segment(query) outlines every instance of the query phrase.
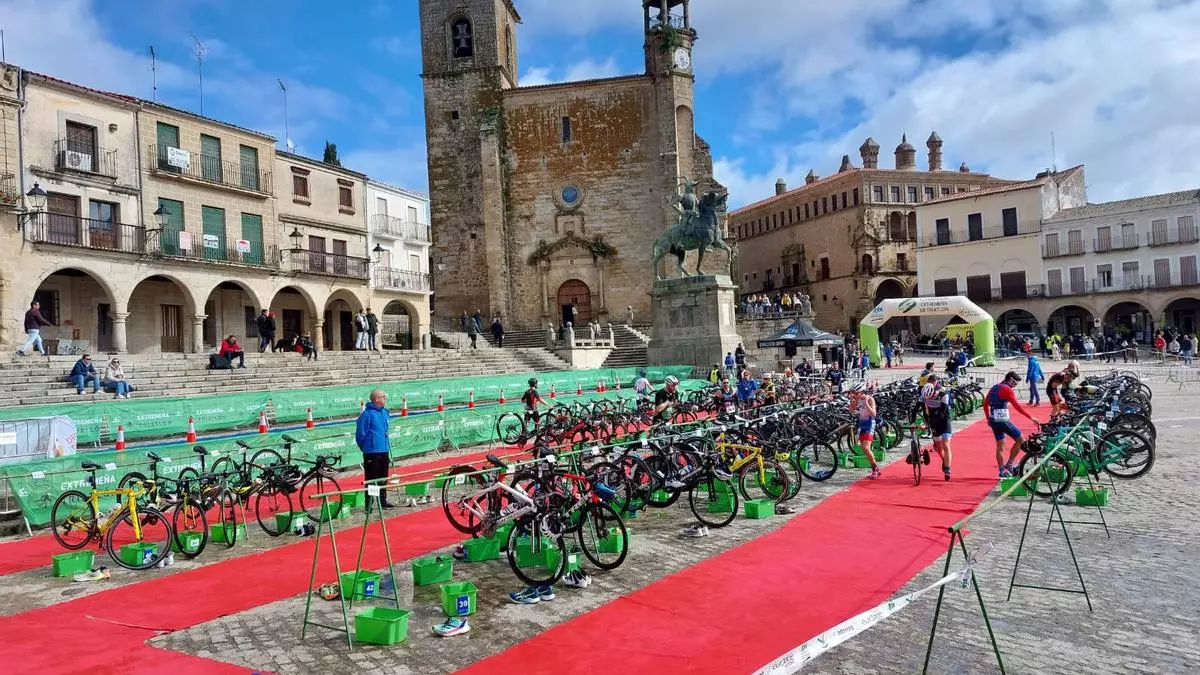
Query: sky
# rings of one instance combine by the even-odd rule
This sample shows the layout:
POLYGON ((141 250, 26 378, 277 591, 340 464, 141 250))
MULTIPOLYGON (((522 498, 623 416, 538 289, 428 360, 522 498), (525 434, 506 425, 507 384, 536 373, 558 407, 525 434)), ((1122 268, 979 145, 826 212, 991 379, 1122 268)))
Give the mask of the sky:
MULTIPOLYGON (((691 12, 695 30, 696 129, 713 148, 716 178, 729 187, 734 207, 772 195, 777 177, 798 186, 811 168, 824 177, 836 171, 844 153, 860 166, 857 148, 868 135, 881 144, 881 166, 891 166, 892 151, 906 132, 924 164, 924 141, 934 129, 944 140, 945 164, 1023 180, 1046 168, 1086 164, 1089 200, 1102 201, 1200 187, 1200 0, 695 0, 691 12)), ((157 53, 157 100, 199 113, 201 100, 194 38, 203 43, 203 114, 292 141, 300 154, 319 157, 326 140, 337 144, 342 164, 380 180, 423 192, 427 190, 417 0, 0 0, 7 60, 22 67, 92 87, 150 98, 153 93, 149 46, 157 53), (287 86, 286 133, 283 99, 277 80, 287 86)), ((514 0, 524 20, 517 32, 520 83, 537 84, 641 72, 643 67, 641 3, 636 0, 514 0)))

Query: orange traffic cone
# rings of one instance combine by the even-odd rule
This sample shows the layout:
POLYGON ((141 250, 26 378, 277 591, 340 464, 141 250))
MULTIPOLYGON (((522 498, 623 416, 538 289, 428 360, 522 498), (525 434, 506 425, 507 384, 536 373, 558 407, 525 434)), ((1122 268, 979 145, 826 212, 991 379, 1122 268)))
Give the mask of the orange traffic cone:
POLYGON ((578 396, 582 396, 583 392, 581 384, 577 381, 577 388, 576 395, 578 396))
POLYGON ((402 395, 402 399, 401 416, 404 417, 408 417, 407 397, 402 395))
POLYGON ((258 428, 258 433, 263 434, 268 433, 268 427, 266 418, 265 411, 260 411, 259 421, 258 428))
POLYGON ((188 427, 187 431, 186 442, 191 443, 196 442, 197 436, 195 429, 193 417, 189 416, 188 423, 188 427))
POLYGON ((309 408, 307 410, 306 428, 310 429, 314 428, 314 422, 312 410, 313 409, 309 408))
POLYGON ((606 389, 605 388, 605 384, 603 379, 598 380, 597 391, 599 393, 605 393, 606 389))
POLYGON ((549 398, 551 399, 555 399, 556 397, 556 393, 554 385, 552 383, 550 390, 549 398))
POLYGON ((503 388, 500 388, 499 395, 499 399, 498 403, 501 405, 505 405, 506 403, 506 399, 505 397, 503 388))
POLYGON ((125 450, 125 439, 123 425, 118 426, 115 450, 120 451, 125 450))
POLYGON ((437 412, 444 412, 445 410, 443 395, 439 394, 439 398, 437 408, 437 412))
POLYGON ((473 392, 473 390, 469 392, 468 409, 475 409, 475 402, 473 392))

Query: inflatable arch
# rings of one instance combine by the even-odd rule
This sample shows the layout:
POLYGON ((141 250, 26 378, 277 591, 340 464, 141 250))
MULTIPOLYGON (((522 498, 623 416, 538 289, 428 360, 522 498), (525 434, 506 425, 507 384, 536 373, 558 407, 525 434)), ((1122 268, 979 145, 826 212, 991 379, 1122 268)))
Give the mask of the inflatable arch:
POLYGON ((878 329, 890 318, 897 317, 958 315, 972 327, 975 350, 974 362, 978 365, 989 366, 995 364, 994 320, 989 314, 964 296, 909 298, 883 300, 860 323, 860 343, 867 352, 873 367, 880 367, 882 356, 878 329))

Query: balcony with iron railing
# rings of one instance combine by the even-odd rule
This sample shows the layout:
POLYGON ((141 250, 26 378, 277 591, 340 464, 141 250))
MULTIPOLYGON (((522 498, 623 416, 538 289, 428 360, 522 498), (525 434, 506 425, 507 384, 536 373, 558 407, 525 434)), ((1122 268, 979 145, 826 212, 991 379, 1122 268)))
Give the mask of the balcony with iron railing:
POLYGON ((235 190, 250 192, 260 196, 269 196, 272 192, 272 171, 260 169, 256 166, 244 165, 239 162, 225 161, 220 158, 170 147, 152 144, 147 146, 147 165, 156 176, 176 176, 182 179, 202 182, 235 190))
POLYGON ((296 273, 345 278, 349 278, 366 280, 370 278, 371 259, 361 258, 344 255, 304 249, 290 249, 285 252, 284 268, 296 273))
POLYGON ((56 172, 71 171, 94 174, 111 178, 117 178, 117 153, 115 149, 105 149, 94 144, 73 139, 65 138, 54 141, 53 148, 56 172))
POLYGON ((223 236, 200 235, 169 229, 153 230, 147 233, 146 252, 153 255, 169 258, 216 264, 242 265, 270 269, 279 269, 279 252, 277 246, 251 241, 237 241, 231 242, 223 236))
POLYGON ((431 290, 431 280, 429 274, 389 268, 375 268, 373 277, 375 286, 379 288, 417 292, 427 292, 431 290))
POLYGON ((1042 258, 1049 259, 1084 255, 1086 251, 1082 241, 1078 242, 1069 242, 1064 246, 1056 242, 1051 244, 1043 244, 1042 251, 1042 258))
MULTIPOLYGON (((1084 280, 1086 279, 1067 280, 1050 284, 1018 285, 987 289, 967 289, 964 294, 973 301, 979 303, 1019 301, 1121 292, 1136 292, 1196 286, 1200 286, 1200 275, 1190 270, 1180 276, 1130 275, 1117 278, 1084 280)), ((945 294, 931 293, 920 293, 920 297, 937 297, 945 294)))
POLYGON ((19 206, 21 199, 20 191, 17 182, 16 175, 12 173, 0 173, 0 206, 14 207, 19 206))
POLYGON ((1113 237, 1106 239, 1093 239, 1093 251, 1096 253, 1102 253, 1114 251, 1129 250, 1135 249, 1139 247, 1139 241, 1136 235, 1113 237))
POLYGON ((40 212, 23 226, 25 240, 32 243, 136 254, 140 255, 146 253, 146 233, 144 227, 61 214, 40 212))
POLYGON ((1164 231, 1152 232, 1146 235, 1146 245, 1153 247, 1162 246, 1184 244, 1191 244, 1200 242, 1200 232, 1194 227, 1190 228, 1181 228, 1171 231, 1164 231))
POLYGON ((920 248, 985 241, 1036 234, 1041 231, 1040 222, 1036 221, 1019 222, 1014 226, 995 225, 979 228, 974 230, 966 229, 951 229, 933 233, 930 237, 918 242, 920 248))
POLYGON ((389 216, 385 214, 377 214, 372 217, 373 233, 377 236, 419 243, 431 243, 431 230, 429 225, 407 220, 394 216, 389 216))

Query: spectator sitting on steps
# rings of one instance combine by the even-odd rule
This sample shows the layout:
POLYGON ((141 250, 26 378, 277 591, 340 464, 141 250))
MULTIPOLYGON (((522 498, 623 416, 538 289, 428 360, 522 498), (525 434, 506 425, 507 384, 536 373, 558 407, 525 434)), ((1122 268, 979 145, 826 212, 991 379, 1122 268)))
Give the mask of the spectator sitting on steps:
POLYGON ((77 390, 77 394, 82 394, 84 390, 85 385, 90 382, 93 387, 92 393, 96 393, 99 391, 100 381, 89 354, 85 353, 75 364, 69 376, 70 381, 74 383, 77 390))
POLYGON ((222 343, 219 352, 220 356, 228 360, 231 367, 234 358, 238 358, 238 368, 245 368, 244 361, 244 352, 238 343, 235 335, 230 335, 222 343))
POLYGON ((316 346, 313 342, 310 335, 306 332, 298 339, 298 343, 302 350, 301 352, 303 357, 307 359, 316 360, 318 357, 318 351, 316 346))
POLYGON ((114 398, 121 398, 126 399, 130 398, 131 386, 126 375, 123 371, 120 361, 118 357, 112 357, 108 363, 105 369, 103 384, 106 390, 112 390, 114 393, 114 398))

